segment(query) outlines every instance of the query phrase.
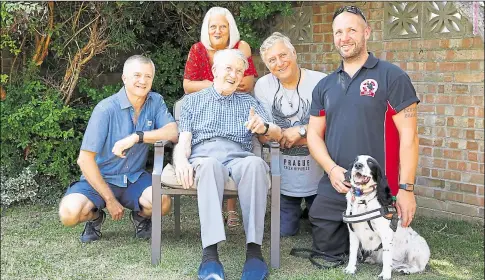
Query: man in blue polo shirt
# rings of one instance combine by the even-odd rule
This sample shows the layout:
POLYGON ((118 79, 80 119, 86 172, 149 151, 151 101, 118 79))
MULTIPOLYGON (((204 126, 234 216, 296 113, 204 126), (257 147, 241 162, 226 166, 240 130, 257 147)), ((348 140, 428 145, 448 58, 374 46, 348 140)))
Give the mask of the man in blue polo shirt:
MULTIPOLYGON (((122 79, 125 85, 119 92, 101 101, 93 111, 86 129, 77 163, 81 167, 82 175, 79 181, 71 184, 60 204, 59 209, 60 221, 67 226, 74 226, 82 222, 86 222, 81 238, 82 243, 98 240, 101 236, 101 227, 105 219, 106 215, 102 209, 106 207, 113 220, 119 220, 123 217, 125 207, 132 210, 130 217, 135 228, 135 236, 141 238, 149 238, 151 230, 151 214, 152 206, 151 175, 144 170, 148 154, 149 144, 161 140, 168 140, 176 142, 178 138, 177 126, 161 95, 150 91, 156 68, 150 59, 138 54, 127 59, 124 65, 122 79)), ((165 214, 170 208, 170 199, 167 195, 162 198, 165 214)))
POLYGON ((358 155, 364 154, 372 156, 383 166, 393 195, 397 195, 397 209, 403 226, 407 227, 412 221, 416 207, 415 197, 413 193, 416 169, 418 161, 417 106, 419 100, 409 77, 403 70, 388 62, 380 60, 366 49, 371 30, 362 12, 356 6, 345 6, 335 12, 332 25, 335 45, 343 60, 341 65, 337 70, 320 81, 314 90, 313 94, 308 133, 308 144, 311 154, 324 169, 325 173, 320 182, 318 191, 310 212, 310 220, 312 224, 313 248, 331 255, 340 255, 348 253, 349 240, 347 227, 342 221, 342 214, 346 208, 345 194, 349 191, 349 184, 345 183, 344 174, 358 155))

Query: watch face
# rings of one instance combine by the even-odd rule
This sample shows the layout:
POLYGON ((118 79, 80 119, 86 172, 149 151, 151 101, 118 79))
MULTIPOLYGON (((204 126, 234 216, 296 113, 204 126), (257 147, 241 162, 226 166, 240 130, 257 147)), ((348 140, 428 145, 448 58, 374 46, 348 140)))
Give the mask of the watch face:
POLYGON ((305 136, 306 134, 306 130, 304 126, 301 126, 299 132, 299 133, 301 136, 305 136))

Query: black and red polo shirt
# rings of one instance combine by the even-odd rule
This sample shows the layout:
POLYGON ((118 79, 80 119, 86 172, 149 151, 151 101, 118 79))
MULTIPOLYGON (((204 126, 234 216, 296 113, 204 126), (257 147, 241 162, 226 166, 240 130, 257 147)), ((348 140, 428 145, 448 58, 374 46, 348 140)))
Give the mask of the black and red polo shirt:
MULTIPOLYGON (((399 134, 393 121, 392 116, 414 103, 419 103, 414 87, 408 75, 400 68, 386 61, 381 61, 370 52, 369 57, 361 69, 351 78, 343 69, 342 65, 334 72, 321 80, 314 89, 310 114, 314 116, 326 116, 326 130, 324 136, 325 141, 330 157, 339 165, 345 168, 349 168, 357 155, 369 155, 375 158, 385 170, 388 181, 393 194, 397 194, 399 181, 399 134)), ((344 201, 345 196, 335 191, 326 173, 319 182, 318 194, 344 201)))

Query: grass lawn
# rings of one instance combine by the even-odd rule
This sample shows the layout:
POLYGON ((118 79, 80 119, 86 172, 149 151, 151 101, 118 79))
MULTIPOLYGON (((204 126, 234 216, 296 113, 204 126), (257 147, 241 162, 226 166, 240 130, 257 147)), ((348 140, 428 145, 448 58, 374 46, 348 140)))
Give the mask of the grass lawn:
MULTIPOLYGON (((182 197, 182 239, 176 240, 173 234, 174 227, 172 214, 163 220, 162 263, 158 266, 152 266, 150 262, 150 250, 148 241, 138 240, 133 237, 134 232, 127 211, 121 222, 113 222, 108 218, 103 227, 103 238, 95 243, 83 245, 79 242, 79 236, 83 229, 83 224, 72 228, 62 227, 59 221, 56 208, 30 206, 14 207, 4 212, 1 218, 1 279, 196 279, 197 271, 201 256, 201 245, 196 201, 190 197, 182 197)), ((428 268, 424 273, 404 277, 395 272, 393 279, 484 279, 484 232, 482 226, 460 222, 419 217, 413 223, 413 227, 426 239, 431 249, 431 258, 428 268)), ((381 270, 380 266, 360 264, 356 276, 343 275, 342 268, 327 270, 318 270, 307 260, 288 255, 292 247, 311 247, 311 229, 306 219, 298 236, 281 239, 281 269, 271 270, 271 279, 376 279, 381 270)), ((245 240, 242 227, 230 230, 226 230, 228 240, 219 247, 220 258, 224 265, 227 279, 240 279, 245 252, 244 248, 245 240)), ((263 246, 265 259, 269 261, 269 215, 267 215, 265 239, 263 246)))

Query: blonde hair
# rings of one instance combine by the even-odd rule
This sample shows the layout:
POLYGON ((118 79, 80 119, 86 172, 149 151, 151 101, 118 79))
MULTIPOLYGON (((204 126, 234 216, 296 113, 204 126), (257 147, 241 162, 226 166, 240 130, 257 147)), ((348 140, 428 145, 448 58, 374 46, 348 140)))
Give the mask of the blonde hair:
POLYGON ((296 51, 289 38, 281 33, 277 32, 275 32, 269 36, 262 44, 260 48, 260 54, 263 61, 266 65, 266 52, 277 43, 282 42, 292 51, 294 55, 296 55, 296 51))
POLYGON ((217 51, 214 55, 213 62, 213 66, 211 67, 216 68, 223 63, 228 61, 228 56, 233 56, 242 61, 244 65, 244 71, 245 71, 249 68, 249 64, 247 59, 245 55, 239 50, 235 49, 225 49, 223 50, 217 51))
POLYGON ((205 48, 209 50, 215 50, 211 46, 209 36, 209 23, 211 16, 216 15, 221 15, 225 17, 228 23, 229 33, 229 43, 227 47, 228 49, 232 49, 235 45, 240 39, 240 34, 233 16, 229 10, 225 8, 219 7, 213 7, 208 10, 204 18, 201 29, 201 37, 200 39, 205 48))

